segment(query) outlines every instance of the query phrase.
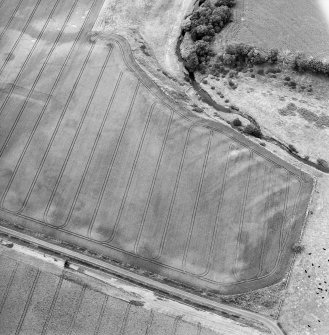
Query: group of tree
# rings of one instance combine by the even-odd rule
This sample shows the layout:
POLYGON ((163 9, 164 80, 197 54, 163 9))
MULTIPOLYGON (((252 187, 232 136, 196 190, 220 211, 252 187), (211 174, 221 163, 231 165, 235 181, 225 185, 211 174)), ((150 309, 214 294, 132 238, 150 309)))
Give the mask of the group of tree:
MULTIPOLYGON (((243 43, 236 43, 227 45, 224 53, 218 56, 216 60, 217 65, 226 65, 232 67, 250 64, 254 65, 269 64, 274 64, 282 61, 282 56, 280 54, 278 49, 267 49, 259 48, 243 43)), ((290 60, 293 69, 299 72, 310 72, 320 74, 329 75, 329 61, 318 59, 311 56, 307 56, 303 53, 299 53, 292 57, 292 61, 290 60)))
POLYGON ((278 49, 271 49, 267 50, 253 46, 243 43, 236 43, 234 44, 230 44, 226 46, 225 52, 221 55, 219 55, 219 60, 217 61, 222 61, 226 65, 243 65, 247 64, 258 65, 266 63, 270 63, 273 64, 277 62, 279 53, 278 49))
POLYGON ((213 56, 210 44, 213 40, 216 34, 220 32, 229 21, 230 23, 232 16, 232 12, 231 8, 235 5, 235 0, 204 0, 206 1, 201 1, 199 6, 185 23, 183 29, 185 33, 188 32, 194 42, 194 48, 185 59, 185 65, 191 73, 193 72, 209 62, 211 56, 213 56))

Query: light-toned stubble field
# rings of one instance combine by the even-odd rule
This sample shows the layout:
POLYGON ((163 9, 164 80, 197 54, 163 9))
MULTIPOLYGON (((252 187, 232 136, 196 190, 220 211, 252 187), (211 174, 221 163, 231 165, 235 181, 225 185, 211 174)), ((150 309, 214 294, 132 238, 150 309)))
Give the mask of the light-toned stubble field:
POLYGON ((278 48, 284 51, 288 50, 296 52, 298 51, 322 58, 329 58, 329 8, 326 0, 316 0, 312 1, 306 0, 278 0, 274 1, 268 0, 237 0, 237 5, 234 11, 234 22, 229 25, 218 37, 222 43, 231 43, 235 41, 242 42, 264 48, 278 48))

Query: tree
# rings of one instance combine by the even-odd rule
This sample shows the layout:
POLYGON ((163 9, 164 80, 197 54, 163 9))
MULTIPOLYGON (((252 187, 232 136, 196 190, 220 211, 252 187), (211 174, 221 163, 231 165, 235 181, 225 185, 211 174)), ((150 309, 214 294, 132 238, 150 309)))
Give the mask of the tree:
POLYGON ((298 243, 295 243, 291 248, 291 249, 294 253, 298 254, 302 253, 305 249, 306 248, 298 243))
POLYGON ((185 66, 188 70, 190 72, 194 72, 198 69, 199 65, 199 61, 198 57, 196 53, 196 51, 193 51, 186 57, 185 62, 185 66))
POLYGON ((215 6, 218 7, 223 6, 232 7, 236 4, 236 0, 218 0, 215 2, 215 6))

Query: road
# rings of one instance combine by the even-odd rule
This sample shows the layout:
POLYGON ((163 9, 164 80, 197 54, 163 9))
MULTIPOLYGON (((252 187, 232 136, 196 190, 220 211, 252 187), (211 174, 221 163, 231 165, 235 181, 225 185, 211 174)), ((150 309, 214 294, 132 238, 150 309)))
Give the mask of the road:
POLYGON ((270 329, 273 335, 285 335, 276 322, 264 316, 248 311, 216 302, 210 300, 190 293, 182 290, 140 275, 97 259, 79 253, 51 243, 37 239, 33 237, 4 227, 0 227, 0 232, 6 235, 44 248, 50 251, 58 253, 73 260, 74 265, 74 260, 83 262, 105 270, 111 273, 130 280, 148 287, 168 294, 172 297, 178 298, 191 303, 196 304, 222 312, 233 314, 242 318, 261 323, 270 329))

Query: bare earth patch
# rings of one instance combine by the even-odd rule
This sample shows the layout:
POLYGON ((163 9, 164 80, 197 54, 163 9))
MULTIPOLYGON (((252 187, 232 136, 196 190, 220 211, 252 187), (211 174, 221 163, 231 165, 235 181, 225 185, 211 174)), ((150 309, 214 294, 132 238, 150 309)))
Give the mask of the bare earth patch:
POLYGON ((133 40, 140 37, 145 41, 144 52, 153 54, 159 63, 165 70, 178 77, 182 75, 182 67, 175 55, 175 50, 178 36, 180 35, 180 30, 181 24, 185 16, 192 11, 194 0, 176 0, 172 1, 164 0, 150 0, 138 1, 106 0, 97 22, 96 23, 96 29, 104 31, 109 31, 118 33, 128 39, 131 45, 133 40))

